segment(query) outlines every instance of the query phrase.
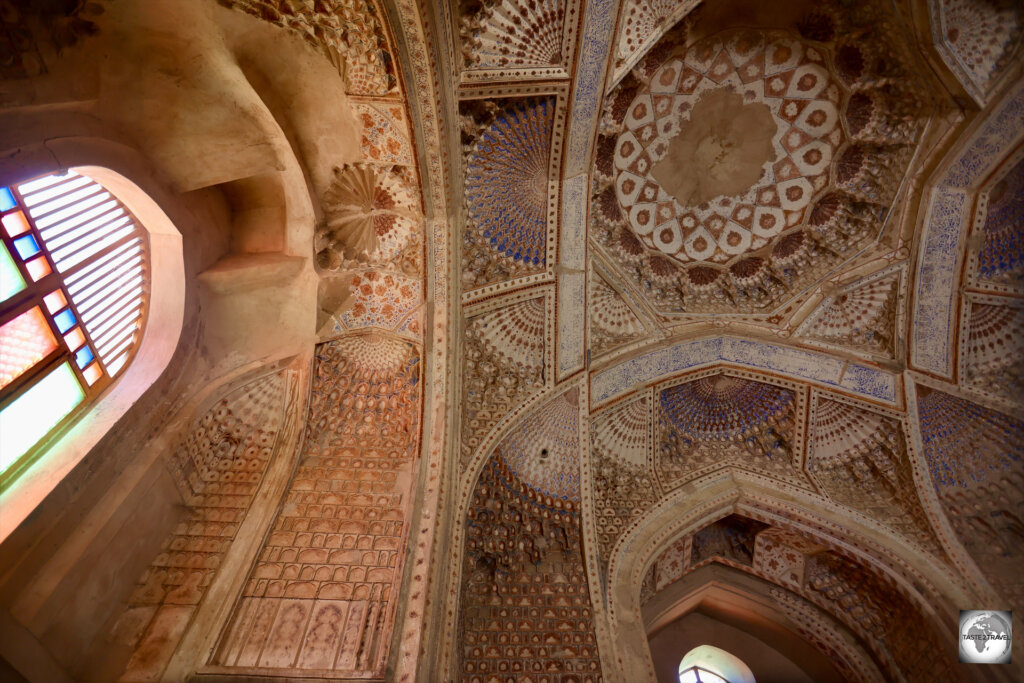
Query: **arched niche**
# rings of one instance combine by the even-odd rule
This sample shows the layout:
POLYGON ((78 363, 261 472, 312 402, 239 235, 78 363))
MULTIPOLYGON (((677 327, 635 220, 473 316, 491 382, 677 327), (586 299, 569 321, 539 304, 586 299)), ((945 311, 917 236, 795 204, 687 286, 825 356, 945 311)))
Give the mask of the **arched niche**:
POLYGON ((860 566, 868 567, 926 617, 928 628, 943 635, 955 618, 949 606, 974 599, 953 575, 933 558, 926 557, 910 548, 893 534, 880 531, 852 518, 845 521, 842 528, 829 520, 836 516, 828 504, 793 492, 775 490, 754 479, 735 473, 727 477, 688 484, 660 502, 646 515, 632 525, 616 544, 609 559, 607 592, 611 636, 616 648, 615 659, 622 672, 645 672, 652 679, 655 675, 646 638, 641 603, 641 585, 654 560, 675 541, 733 513, 795 530, 848 557, 860 566))
MULTIPOLYGON (((137 353, 123 373, 67 427, 35 447, 44 451, 0 496, 4 512, 0 519, 0 539, 5 539, 43 500, 129 410, 166 369, 177 347, 184 323, 185 299, 185 271, 182 246, 182 235, 162 207, 149 192, 129 177, 133 170, 129 164, 119 164, 104 154, 89 154, 87 143, 76 153, 65 157, 69 163, 60 163, 54 156, 24 165, 0 164, 0 182, 6 184, 69 168, 93 178, 123 202, 149 234, 150 285, 147 322, 143 329, 137 353), (88 158, 104 160, 112 167, 74 163, 88 158)), ((115 156, 121 151, 108 148, 115 156)))

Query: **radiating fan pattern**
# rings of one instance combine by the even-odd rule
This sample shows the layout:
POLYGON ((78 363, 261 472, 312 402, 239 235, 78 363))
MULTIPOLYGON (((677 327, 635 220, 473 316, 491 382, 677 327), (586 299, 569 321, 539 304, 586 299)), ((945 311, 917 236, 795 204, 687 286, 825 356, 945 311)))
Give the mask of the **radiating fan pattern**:
POLYGON ((998 70, 1012 43, 1021 30, 1021 7, 1013 0, 942 0, 941 5, 945 28, 944 38, 956 57, 978 86, 985 88, 998 70))
POLYGON ((554 103, 551 99, 516 100, 504 107, 481 137, 469 155, 466 185, 466 198, 473 240, 484 244, 493 252, 522 266, 533 267, 543 266, 546 261, 548 184, 550 177, 550 148, 554 115, 554 103))
POLYGON ((1011 400, 1018 401, 1024 396, 1024 326, 1024 309, 1017 306, 973 303, 971 307, 965 360, 967 379, 969 383, 987 392, 1000 394, 1011 400))
POLYGON ((805 337, 876 352, 887 351, 891 353, 893 348, 895 307, 899 281, 899 273, 894 273, 843 292, 824 303, 808 322, 805 337))
POLYGON ((984 280, 1020 286, 1024 270, 1024 158, 988 192, 988 203, 982 233, 984 242, 978 257, 978 275, 984 280))
POLYGON ((902 426, 896 419, 875 413, 858 406, 823 398, 818 400, 811 428, 811 447, 807 467, 828 495, 836 501, 859 511, 937 554, 941 553, 927 516, 916 495, 907 494, 916 490, 902 426))
POLYGON ((626 0, 620 13, 622 17, 615 62, 615 74, 616 80, 655 41, 680 18, 685 16, 699 4, 700 0, 626 0))
POLYGON ((349 260, 365 261, 371 257, 382 262, 393 257, 402 250, 416 231, 420 207, 418 197, 402 176, 385 168, 358 163, 335 169, 332 184, 324 194, 326 216, 324 224, 316 230, 317 263, 324 270, 337 270, 349 260))
POLYGON ((545 315, 543 299, 538 298, 508 306, 488 315, 477 323, 477 331, 485 349, 492 354, 519 368, 528 373, 539 373, 543 365, 543 342, 545 331, 545 315))
POLYGON ((597 353, 615 344, 644 334, 645 327, 640 319, 626 303, 620 294, 601 277, 596 275, 590 279, 591 286, 590 303, 591 310, 592 346, 597 353))
POLYGON ((485 0, 476 4, 479 8, 476 13, 464 15, 461 21, 463 52, 466 66, 475 69, 548 67, 561 64, 564 56, 562 49, 566 7, 566 0, 485 0))
POLYGON ((629 462, 638 466, 646 466, 649 425, 649 404, 647 398, 641 398, 609 410, 595 418, 592 429, 594 448, 601 455, 629 462))
POLYGON ((665 390, 661 393, 660 405, 664 415, 679 432, 698 440, 730 441, 744 436, 767 423, 783 419, 792 410, 794 399, 793 391, 772 385, 721 374, 703 378, 665 390))

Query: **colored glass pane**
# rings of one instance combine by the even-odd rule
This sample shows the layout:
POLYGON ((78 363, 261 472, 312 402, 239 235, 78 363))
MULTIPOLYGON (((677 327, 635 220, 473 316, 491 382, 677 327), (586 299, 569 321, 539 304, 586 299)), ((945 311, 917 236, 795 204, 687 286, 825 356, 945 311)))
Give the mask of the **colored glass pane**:
POLYGON ((81 327, 77 327, 73 330, 64 336, 64 338, 69 350, 74 351, 84 344, 85 340, 85 336, 81 327))
POLYGON ((62 290, 58 289, 44 297, 44 302, 49 312, 54 313, 67 305, 67 301, 62 290))
POLYGON ((40 256, 26 263, 26 268, 34 281, 39 281, 51 273, 52 271, 48 262, 44 256, 40 256))
POLYGON ((0 187, 0 211, 7 211, 15 207, 17 203, 11 191, 8 187, 0 187))
POLYGON ((6 386, 57 348, 57 343, 40 308, 35 307, 16 317, 0 327, 0 388, 6 386))
POLYGON ((0 301, 4 301, 25 288, 25 282, 21 274, 4 244, 0 242, 0 301))
POLYGON ((26 260, 39 253, 40 249, 38 243, 33 235, 29 234, 14 240, 14 244, 15 248, 22 259, 26 260))
POLYGON ((83 371, 83 375, 90 386, 96 382, 102 375, 102 370, 98 362, 95 362, 83 371))
POLYGON ((91 349, 87 346, 83 346, 75 355, 75 361, 79 368, 83 368, 95 359, 91 349))
POLYGON ((32 386, 0 412, 0 472, 5 472, 49 432, 84 399, 84 393, 69 363, 65 362, 32 386))
POLYGON ((2 223, 7 234, 12 238, 22 235, 30 230, 29 224, 23 212, 19 211, 7 215, 2 218, 2 223))
POLYGON ((77 322, 73 312, 68 308, 54 316, 54 321, 61 333, 64 334, 74 326, 77 322))

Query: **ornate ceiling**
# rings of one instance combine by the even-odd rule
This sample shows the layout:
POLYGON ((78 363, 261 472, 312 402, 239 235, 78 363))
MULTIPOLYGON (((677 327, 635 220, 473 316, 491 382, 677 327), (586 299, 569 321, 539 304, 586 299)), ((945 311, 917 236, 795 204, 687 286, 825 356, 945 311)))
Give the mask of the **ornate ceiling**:
POLYGON ((979 444, 989 462, 959 476, 960 485, 983 490, 1019 479, 1020 369, 1017 259, 1020 191, 1015 191, 1020 105, 1004 74, 1020 46, 1019 11, 976 3, 787 3, 770 11, 754 3, 588 2, 579 24, 576 4, 504 1, 461 4, 450 20, 458 27, 456 92, 461 165, 454 195, 461 204, 462 404, 450 565, 463 568, 448 580, 444 632, 463 645, 439 656, 444 670, 470 681, 515 674, 521 681, 552 672, 588 680, 592 642, 602 651, 605 677, 630 676, 649 666, 643 637, 633 634, 711 562, 753 577, 779 608, 788 629, 834 662, 837 680, 923 680, 952 675, 940 652, 951 636, 946 602, 989 589, 1013 604, 1015 551, 964 540, 985 526, 987 538, 1003 538, 1020 505, 1019 492, 979 510, 950 500, 951 431, 963 437, 1003 419, 979 444), (939 218, 944 183, 961 193, 957 236, 924 237, 939 218), (565 597, 565 623, 531 620, 544 602, 529 596, 538 583, 565 597), (1005 115, 973 115, 965 97, 1004 102, 1005 115), (586 574, 589 595, 563 592, 558 575, 586 574), (945 298, 954 300, 945 329, 924 310, 945 298), (963 72, 987 64, 957 87, 935 71, 963 72), (932 345, 946 348, 941 368, 920 361, 932 345), (515 622, 507 639, 495 641, 489 628, 505 619, 515 622), (903 618, 923 625, 913 637, 890 625, 903 618), (966 253, 964 273, 936 249, 966 253), (567 639, 543 640, 549 628, 563 628, 567 639))
MULTIPOLYGON (((194 417, 194 434, 175 451, 173 473, 190 515, 139 581, 125 623, 136 623, 126 681, 190 674, 396 680, 587 681, 655 678, 647 634, 698 606, 702 590, 732 591, 736 605, 770 605, 766 620, 783 640, 816 652, 828 680, 980 680, 953 660, 957 610, 994 605, 1024 611, 1021 520, 1024 507, 1024 100, 1021 8, 1008 0, 829 0, 764 3, 757 0, 220 0, 217 10, 301 42, 344 83, 344 107, 358 127, 358 152, 298 167, 312 200, 305 257, 315 264, 317 347, 309 369, 273 369, 194 417), (273 492, 257 495, 254 485, 277 466, 265 450, 292 446, 273 492)), ((318 128, 312 139, 284 146, 313 150, 332 135, 318 128)))

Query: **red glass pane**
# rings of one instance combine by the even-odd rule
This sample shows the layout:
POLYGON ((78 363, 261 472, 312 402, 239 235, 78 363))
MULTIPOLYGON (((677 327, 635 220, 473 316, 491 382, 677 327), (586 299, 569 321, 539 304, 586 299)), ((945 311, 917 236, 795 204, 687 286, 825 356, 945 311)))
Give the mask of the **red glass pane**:
POLYGON ((85 337, 81 327, 77 327, 63 337, 70 351, 73 351, 79 348, 85 341, 85 337))
POLYGON ((20 211, 6 215, 1 219, 7 234, 12 238, 16 237, 29 231, 30 227, 28 222, 23 212, 20 211))
POLYGON ((57 289, 44 297, 44 302, 46 305, 48 311, 52 314, 64 308, 67 304, 66 298, 62 290, 57 289))
POLYGON ((44 256, 40 256, 26 263, 26 267, 33 280, 37 282, 52 272, 49 264, 44 256))
POLYGON ((36 306, 0 327, 0 388, 6 386, 57 348, 57 342, 52 333, 40 308, 36 306))
POLYGON ((102 375, 102 371, 99 362, 94 362, 93 364, 86 368, 83 372, 84 377, 90 386, 96 382, 102 375))

